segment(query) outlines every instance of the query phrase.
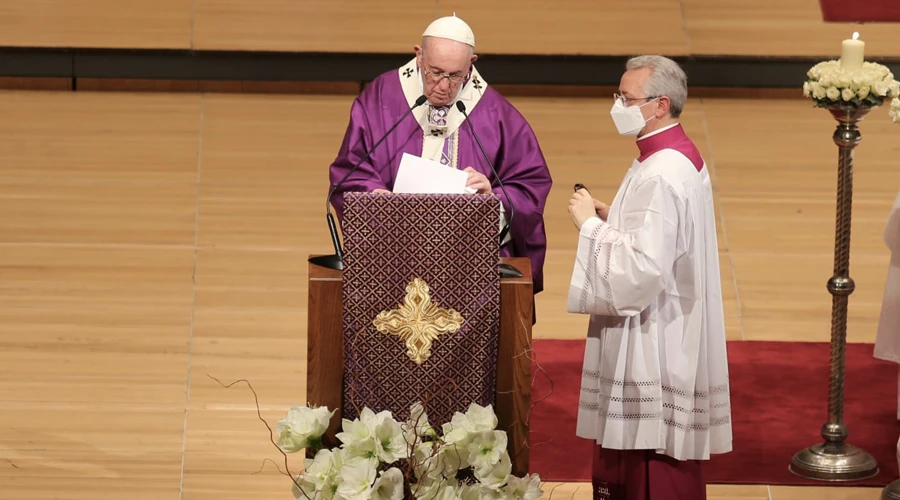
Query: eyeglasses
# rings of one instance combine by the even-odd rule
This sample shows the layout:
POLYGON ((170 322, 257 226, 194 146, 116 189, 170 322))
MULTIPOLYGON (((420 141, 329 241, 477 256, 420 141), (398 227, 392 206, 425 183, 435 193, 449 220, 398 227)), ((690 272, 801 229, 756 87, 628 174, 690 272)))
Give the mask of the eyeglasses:
POLYGON ((454 84, 458 84, 464 80, 467 74, 461 73, 457 73, 447 74, 437 71, 424 71, 425 76, 435 81, 439 82, 445 78, 454 84))
POLYGON ((653 96, 638 98, 627 98, 616 93, 613 95, 615 100, 620 101, 624 106, 630 101, 648 100, 655 99, 662 96, 653 96))

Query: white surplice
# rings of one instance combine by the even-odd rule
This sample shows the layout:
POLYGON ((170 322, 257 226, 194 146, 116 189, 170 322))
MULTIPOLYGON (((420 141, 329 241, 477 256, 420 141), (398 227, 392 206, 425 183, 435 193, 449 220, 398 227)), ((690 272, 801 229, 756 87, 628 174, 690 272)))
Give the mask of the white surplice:
MULTIPOLYGON (((891 254, 885 285, 874 349, 874 357, 900 364, 900 193, 898 193, 888 219, 883 235, 884 241, 891 254)), ((898 374, 898 403, 897 418, 900 419, 900 374, 898 374)), ((898 453, 900 453, 900 443, 898 443, 898 453)))
POLYGON ((595 441, 604 448, 624 450, 654 450, 679 460, 708 459, 710 455, 732 451, 732 433, 725 329, 713 195, 706 165, 699 171, 685 155, 667 147, 633 163, 611 205, 607 223, 594 216, 581 228, 567 306, 569 312, 591 315, 585 350, 577 429, 577 436, 595 441))

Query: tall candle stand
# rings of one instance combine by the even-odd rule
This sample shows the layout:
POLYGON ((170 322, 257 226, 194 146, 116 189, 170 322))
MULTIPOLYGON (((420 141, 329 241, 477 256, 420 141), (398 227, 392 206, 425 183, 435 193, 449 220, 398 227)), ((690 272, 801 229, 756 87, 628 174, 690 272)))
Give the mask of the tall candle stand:
POLYGON ((825 443, 815 444, 796 453, 789 468, 795 475, 811 479, 827 481, 853 481, 874 477, 879 471, 877 462, 869 453, 846 442, 849 432, 843 420, 843 403, 847 310, 848 299, 855 286, 849 275, 853 164, 853 151, 862 138, 857 125, 872 107, 864 106, 858 108, 834 106, 827 108, 838 123, 833 139, 839 150, 834 259, 834 273, 827 283, 827 288, 832 296, 832 324, 831 329, 828 419, 820 431, 825 443))

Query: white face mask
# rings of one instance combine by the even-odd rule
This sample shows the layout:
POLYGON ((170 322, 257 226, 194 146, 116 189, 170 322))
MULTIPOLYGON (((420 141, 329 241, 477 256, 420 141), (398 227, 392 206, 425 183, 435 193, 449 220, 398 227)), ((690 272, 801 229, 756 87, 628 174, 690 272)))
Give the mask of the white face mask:
POLYGON ((625 106, 620 99, 616 99, 610 113, 612 118, 619 133, 625 136, 637 136, 643 128, 652 118, 645 120, 641 112, 641 108, 645 105, 653 101, 637 106, 625 106))

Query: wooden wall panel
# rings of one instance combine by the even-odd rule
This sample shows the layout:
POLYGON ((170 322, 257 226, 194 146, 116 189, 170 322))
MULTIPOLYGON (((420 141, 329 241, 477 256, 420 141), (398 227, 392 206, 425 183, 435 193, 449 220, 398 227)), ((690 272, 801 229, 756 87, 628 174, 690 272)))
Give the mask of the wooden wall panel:
POLYGON ((449 15, 454 12, 469 23, 475 33, 478 52, 509 54, 582 54, 627 55, 650 53, 673 55, 688 55, 687 39, 682 26, 680 4, 678 0, 645 0, 628 2, 608 0, 559 0, 552 2, 533 0, 521 0, 514 2, 487 2, 472 0, 445 0, 440 3, 440 15, 449 15))
POLYGON ((161 48, 169 49, 190 47, 192 0, 38 0, 16 1, 7 0, 0 3, 0 46, 43 47, 138 48, 142 49, 161 48))
POLYGON ((684 0, 684 14, 691 45, 691 53, 695 55, 788 56, 840 57, 841 41, 851 36, 854 31, 859 31, 866 44, 866 57, 900 57, 900 24, 882 24, 824 23, 817 0, 758 0, 751 2, 740 0, 684 0))
POLYGON ((383 2, 368 0, 338 0, 318 1, 284 0, 196 0, 194 28, 194 48, 200 50, 249 50, 272 51, 351 52, 412 52, 412 47, 435 15, 435 2, 431 0, 387 0, 383 2))
POLYGON ((410 53, 428 22, 439 16, 456 13, 475 29, 478 53, 628 55, 648 53, 682 55, 838 57, 841 40, 850 36, 854 30, 860 31, 870 57, 900 57, 900 28, 895 24, 824 23, 817 0, 761 0, 751 3, 741 0, 645 0, 634 2, 606 0, 561 0, 551 3, 535 0, 480 2, 473 0, 328 0, 136 0, 125 2, 110 0, 32 0, 25 2, 0 1, 0 46, 31 47, 150 48, 255 51, 410 53))

